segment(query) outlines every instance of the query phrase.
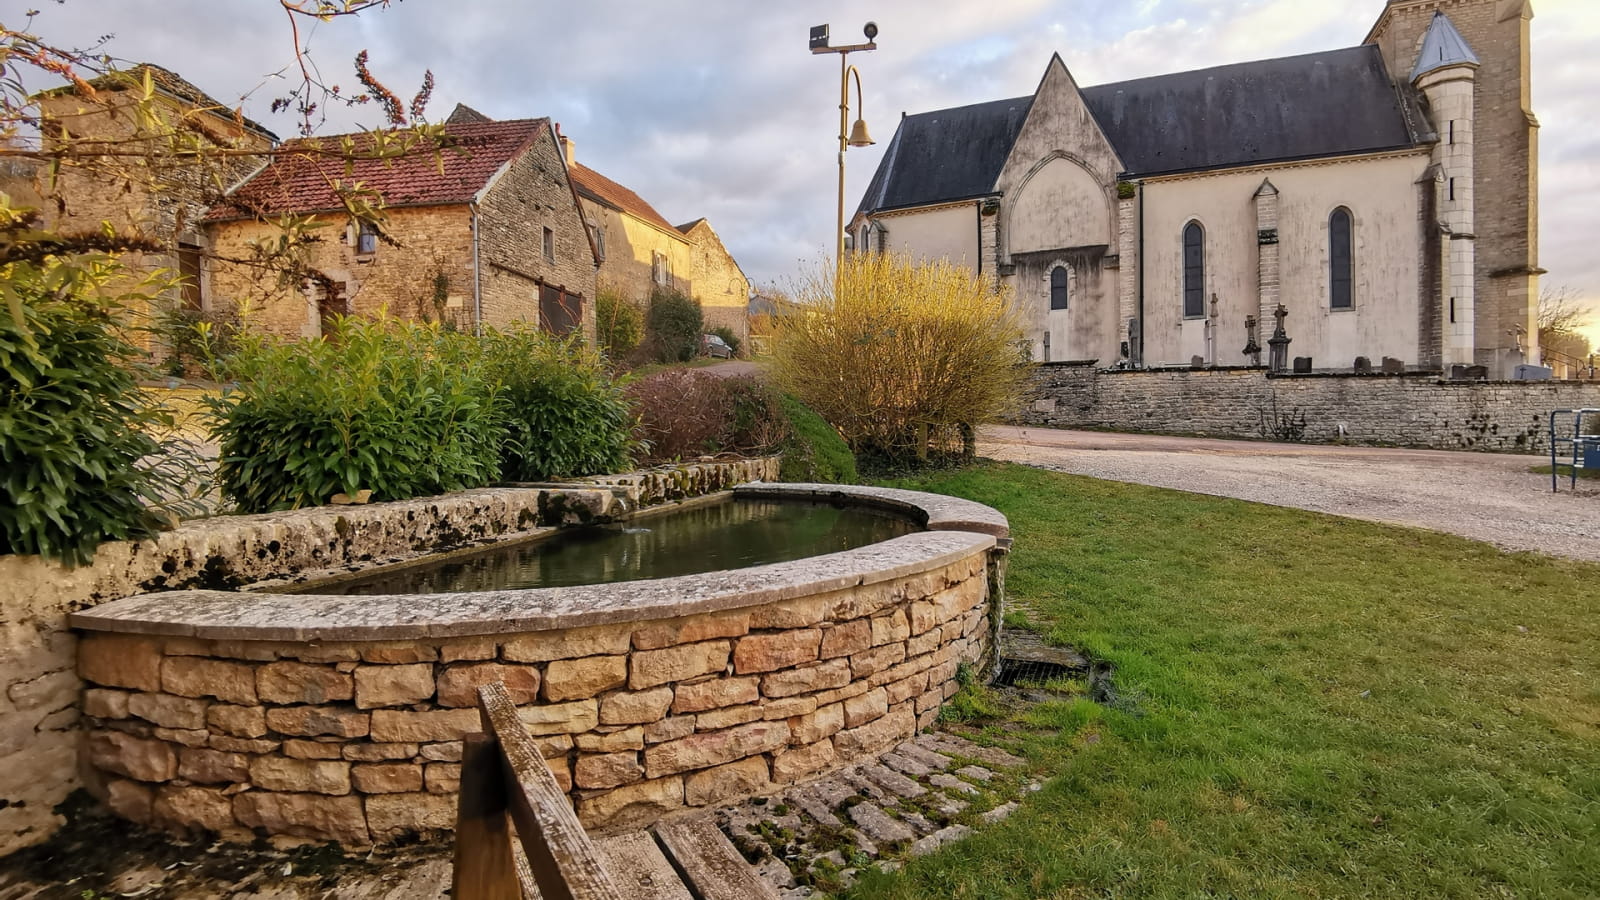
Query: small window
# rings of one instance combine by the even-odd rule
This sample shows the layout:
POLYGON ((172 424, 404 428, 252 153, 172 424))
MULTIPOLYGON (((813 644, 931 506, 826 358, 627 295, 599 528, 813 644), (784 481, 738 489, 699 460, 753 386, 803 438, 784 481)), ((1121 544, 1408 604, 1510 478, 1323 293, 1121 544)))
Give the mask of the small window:
POLYGON ((605 244, 605 232, 602 226, 596 225, 592 229, 597 256, 600 260, 604 260, 606 255, 605 244))
POLYGON ((359 227, 357 239, 357 253, 361 255, 371 255, 376 253, 379 236, 379 229, 374 223, 362 222, 359 227))
POLYGON ((1204 292, 1205 268, 1204 230, 1198 222, 1190 222, 1183 232, 1183 314, 1185 318, 1203 318, 1205 314, 1204 292))
POLYGON ((544 226, 543 231, 543 253, 547 262, 555 262, 555 250, 553 229, 544 226))
POLYGON ((666 286, 670 283, 670 271, 666 255, 659 252, 653 252, 653 261, 652 278, 655 284, 666 286))
POLYGON ((1448 123, 1448 144, 1453 145, 1455 144, 1455 120, 1450 120, 1448 123))
POLYGON ((1452 177, 1448 179, 1448 198, 1451 202, 1456 200, 1456 178, 1452 177))
POLYGON ((1063 266, 1056 266, 1050 274, 1050 310, 1068 310, 1069 298, 1068 290, 1069 282, 1068 270, 1063 266))
POLYGON ((1341 207, 1333 212, 1330 218, 1329 233, 1330 261, 1330 307, 1336 309, 1353 309, 1352 275, 1353 263, 1352 257, 1353 231, 1352 217, 1349 210, 1341 207))
POLYGON ((177 253, 178 270, 181 280, 179 289, 182 306, 185 310, 198 311, 203 310, 202 275, 202 262, 201 247, 190 244, 180 244, 177 253))

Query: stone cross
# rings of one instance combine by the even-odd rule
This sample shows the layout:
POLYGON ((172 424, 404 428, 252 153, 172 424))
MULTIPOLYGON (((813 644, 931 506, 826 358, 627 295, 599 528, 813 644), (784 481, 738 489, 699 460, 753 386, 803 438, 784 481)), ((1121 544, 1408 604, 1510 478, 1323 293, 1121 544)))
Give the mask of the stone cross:
POLYGON ((1292 341, 1287 334, 1285 330, 1284 322, 1288 315, 1285 305, 1279 304, 1273 314, 1276 320, 1275 332, 1268 342, 1270 350, 1269 368, 1271 372, 1284 372, 1288 367, 1287 349, 1292 341))
POLYGON ((1256 316, 1250 315, 1245 318, 1245 328, 1247 336, 1247 342, 1242 352, 1249 360, 1251 366, 1261 366, 1261 347, 1259 341, 1259 324, 1256 316))

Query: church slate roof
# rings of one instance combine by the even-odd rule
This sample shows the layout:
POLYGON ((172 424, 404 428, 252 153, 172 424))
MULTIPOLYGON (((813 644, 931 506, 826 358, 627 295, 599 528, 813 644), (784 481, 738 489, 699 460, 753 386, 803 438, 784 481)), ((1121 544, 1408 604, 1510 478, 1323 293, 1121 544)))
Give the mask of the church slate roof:
POLYGON ((862 210, 882 210, 970 199, 991 193, 1034 99, 1030 96, 904 116, 862 200, 862 210))
POLYGON ((1434 71, 1456 65, 1468 64, 1476 66, 1480 61, 1448 16, 1441 11, 1436 11, 1424 38, 1416 66, 1410 76, 1413 82, 1422 76, 1434 71))
MULTIPOLYGON (((1401 99, 1375 45, 1230 65, 1083 88, 1084 100, 1124 164, 1126 177, 1142 177, 1400 149, 1417 144, 1401 107, 1401 99)), ((1025 97, 905 117, 860 205, 863 212, 912 207, 982 196, 992 192, 1033 100, 1025 97)))

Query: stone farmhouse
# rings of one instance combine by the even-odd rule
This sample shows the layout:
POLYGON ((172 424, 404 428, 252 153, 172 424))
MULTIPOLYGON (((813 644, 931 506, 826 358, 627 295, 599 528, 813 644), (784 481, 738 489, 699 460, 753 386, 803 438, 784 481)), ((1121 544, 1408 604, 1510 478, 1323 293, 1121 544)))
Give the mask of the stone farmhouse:
POLYGON ((149 157, 112 169, 64 163, 53 198, 61 205, 47 204, 48 227, 69 232, 95 231, 107 222, 119 232, 134 232, 151 236, 167 248, 166 252, 125 253, 122 263, 138 273, 166 269, 188 276, 188 280, 162 301, 198 310, 202 305, 201 276, 206 238, 202 223, 211 198, 263 166, 266 157, 247 154, 220 161, 206 170, 162 154, 149 142, 138 142, 134 106, 148 78, 153 98, 153 111, 170 129, 198 135, 218 147, 267 153, 278 141, 267 128, 233 111, 174 72, 146 62, 89 82, 96 92, 92 100, 66 87, 40 94, 41 134, 46 142, 101 142, 109 148, 151 150, 149 157))
MULTIPOLYGON (((341 135, 285 142, 267 165, 206 214, 206 235, 214 256, 202 281, 204 295, 222 302, 252 300, 254 327, 288 336, 318 336, 329 315, 372 314, 386 308, 391 315, 452 323, 462 329, 530 322, 558 335, 577 332, 593 340, 597 258, 549 119, 474 121, 458 114, 446 123, 453 147, 389 160, 356 160, 351 168, 325 152, 340 145, 341 135), (329 279, 326 283, 267 287, 263 298, 261 273, 229 260, 248 259, 251 243, 275 234, 274 220, 283 215, 319 215, 332 223, 330 236, 312 246, 310 264, 329 279), (348 215, 330 183, 359 183, 383 196, 382 223, 363 225, 348 215)), ((368 137, 349 135, 359 148, 368 137)))
POLYGON ((1059 56, 1052 58, 1034 95, 904 116, 849 227, 857 252, 892 250, 965 263, 1013 287, 1027 311, 1035 360, 1098 360, 1101 366, 1249 365, 1248 326, 1265 352, 1279 304, 1285 308, 1290 357, 1310 357, 1317 371, 1348 371, 1387 358, 1415 371, 1482 365, 1490 378, 1510 378, 1518 364, 1537 360, 1537 122, 1530 108, 1530 4, 1525 0, 1388 0, 1365 42, 1355 47, 1081 88, 1059 56))
POLYGON ((674 288, 701 301, 707 328, 728 327, 742 340, 749 334, 746 311, 751 284, 705 217, 675 227, 637 193, 576 161, 575 141, 563 134, 561 138, 572 179, 582 204, 600 260, 599 287, 616 291, 627 301, 643 308, 656 287, 674 288))

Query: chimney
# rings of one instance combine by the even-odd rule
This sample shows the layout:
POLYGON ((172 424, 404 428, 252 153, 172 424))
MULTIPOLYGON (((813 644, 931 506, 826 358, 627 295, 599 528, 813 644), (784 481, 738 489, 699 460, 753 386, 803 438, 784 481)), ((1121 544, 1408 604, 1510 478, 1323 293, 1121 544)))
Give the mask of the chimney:
POLYGON ((575 142, 569 137, 564 134, 560 133, 558 128, 558 133, 565 158, 566 163, 568 167, 574 166, 576 162, 575 153, 575 142))

